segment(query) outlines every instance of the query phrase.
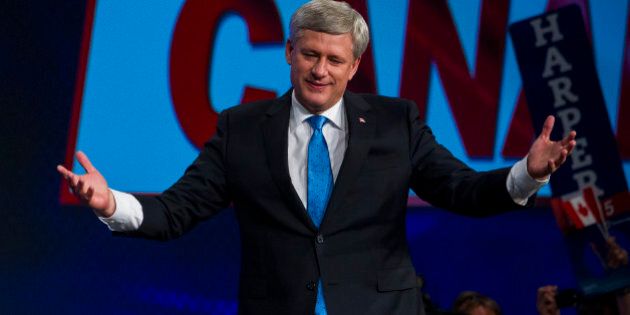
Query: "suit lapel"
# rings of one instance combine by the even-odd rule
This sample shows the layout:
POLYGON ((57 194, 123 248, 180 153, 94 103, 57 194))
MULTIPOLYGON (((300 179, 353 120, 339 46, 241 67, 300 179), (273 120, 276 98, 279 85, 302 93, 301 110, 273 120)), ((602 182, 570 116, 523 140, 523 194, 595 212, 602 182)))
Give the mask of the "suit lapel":
POLYGON ((348 144, 341 167, 334 186, 321 227, 325 229, 327 221, 334 221, 333 217, 343 204, 347 192, 356 179, 369 151, 372 138, 374 134, 375 118, 370 111, 370 105, 359 96, 350 92, 346 92, 344 96, 344 102, 348 123, 348 144))
POLYGON ((266 155, 270 170, 273 178, 288 206, 296 215, 301 221, 313 231, 317 230, 307 213, 291 181, 288 168, 288 128, 290 115, 291 101, 291 90, 280 98, 276 99, 274 103, 266 113, 267 118, 262 127, 266 155))

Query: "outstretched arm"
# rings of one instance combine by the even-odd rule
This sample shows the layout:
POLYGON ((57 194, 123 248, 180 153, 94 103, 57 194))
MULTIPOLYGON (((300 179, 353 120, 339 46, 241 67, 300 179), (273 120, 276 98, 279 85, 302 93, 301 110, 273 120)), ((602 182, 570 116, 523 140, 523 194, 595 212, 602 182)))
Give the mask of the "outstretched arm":
POLYGON ((82 175, 78 175, 70 171, 62 165, 58 165, 57 170, 67 181, 73 194, 80 199, 82 203, 91 207, 100 217, 109 217, 114 214, 116 207, 116 203, 113 195, 109 188, 106 180, 92 164, 86 155, 82 152, 78 150, 76 157, 81 166, 85 169, 86 173, 82 175))
POLYGON ((527 161, 527 170, 530 176, 536 179, 544 179, 554 172, 565 162, 567 157, 572 151, 576 144, 575 138, 577 132, 572 131, 563 139, 559 141, 552 141, 550 137, 554 124, 555 120, 553 116, 548 116, 543 126, 542 132, 532 145, 529 151, 527 161))

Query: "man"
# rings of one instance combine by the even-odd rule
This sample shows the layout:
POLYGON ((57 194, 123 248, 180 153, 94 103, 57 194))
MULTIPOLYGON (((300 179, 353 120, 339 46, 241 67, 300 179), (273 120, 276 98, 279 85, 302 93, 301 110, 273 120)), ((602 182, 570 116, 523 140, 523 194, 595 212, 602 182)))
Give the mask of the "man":
POLYGON ((478 173, 468 168, 435 141, 430 129, 419 120, 415 104, 404 100, 371 95, 357 95, 345 90, 356 71, 369 40, 369 32, 364 19, 344 2, 316 0, 304 5, 292 16, 289 39, 286 44, 286 59, 291 68, 292 90, 278 99, 239 105, 220 114, 216 133, 182 177, 159 197, 134 196, 110 190, 105 180, 81 152, 76 156, 88 173, 79 176, 58 165, 58 170, 69 182, 76 195, 92 208, 112 230, 150 238, 173 239, 233 202, 240 227, 242 244, 242 260, 239 295, 239 312, 246 314, 421 314, 415 271, 408 252, 405 228, 406 205, 409 188, 434 205, 470 215, 487 215, 532 203, 529 199, 555 169, 563 163, 575 144, 573 132, 560 142, 549 141, 554 118, 547 119, 541 135, 532 146, 529 157, 509 169, 478 173))

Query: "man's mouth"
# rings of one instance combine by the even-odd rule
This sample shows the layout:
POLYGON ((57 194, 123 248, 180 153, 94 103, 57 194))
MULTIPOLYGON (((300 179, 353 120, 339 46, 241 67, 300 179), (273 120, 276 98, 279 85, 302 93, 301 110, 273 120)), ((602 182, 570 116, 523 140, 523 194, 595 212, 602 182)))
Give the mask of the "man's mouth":
POLYGON ((322 91, 325 87, 329 85, 330 84, 325 83, 308 80, 305 80, 311 89, 318 91, 322 91))

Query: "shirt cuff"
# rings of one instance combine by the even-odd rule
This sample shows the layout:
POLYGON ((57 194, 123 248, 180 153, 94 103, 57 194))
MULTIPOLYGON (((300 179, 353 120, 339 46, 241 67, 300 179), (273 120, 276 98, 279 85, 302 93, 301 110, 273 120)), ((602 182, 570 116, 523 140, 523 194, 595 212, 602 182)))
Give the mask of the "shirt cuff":
POLYGON ((511 169, 506 182, 508 192, 515 203, 523 206, 527 204, 528 199, 534 194, 543 186, 549 182, 550 176, 548 176, 544 179, 540 180, 531 177, 527 171, 527 156, 516 163, 511 169))
POLYGON ((138 200, 133 195, 126 193, 110 189, 113 195, 116 204, 116 208, 113 215, 109 217, 105 217, 97 216, 101 221, 106 224, 111 231, 122 232, 134 231, 139 228, 143 220, 143 214, 142 207, 138 200))

